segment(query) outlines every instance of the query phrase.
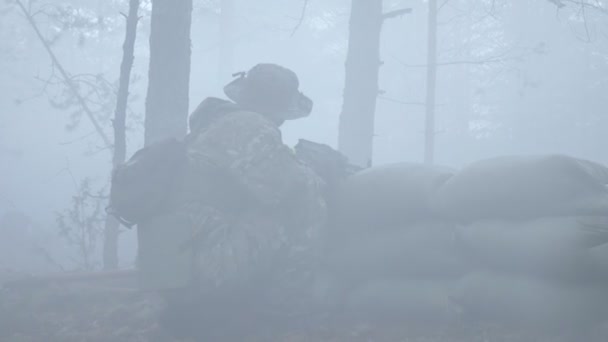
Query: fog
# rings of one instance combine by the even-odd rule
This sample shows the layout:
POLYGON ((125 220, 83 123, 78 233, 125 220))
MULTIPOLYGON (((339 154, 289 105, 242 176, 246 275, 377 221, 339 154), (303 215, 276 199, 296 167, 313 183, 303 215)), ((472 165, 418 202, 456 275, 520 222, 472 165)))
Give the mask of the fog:
MULTIPOLYGON (((273 63, 292 69, 299 78, 299 89, 315 103, 309 116, 281 125, 282 142, 293 149, 302 138, 342 151, 357 166, 367 168, 346 190, 327 189, 330 231, 322 244, 340 246, 322 257, 320 289, 340 277, 337 287, 322 294, 324 305, 335 300, 330 291, 347 292, 363 277, 362 286, 353 291, 346 310, 367 322, 398 320, 411 328, 445 318, 439 293, 448 287, 457 289, 449 298, 466 310, 465 298, 481 293, 491 299, 471 299, 475 313, 497 310, 496 320, 507 325, 508 334, 490 327, 488 341, 532 341, 519 335, 520 330, 548 326, 560 336, 558 321, 578 321, 601 339, 606 337, 605 285, 608 262, 604 236, 608 214, 608 177, 603 165, 608 165, 608 5, 602 0, 366 0, 382 4, 378 76, 370 139, 360 132, 360 141, 343 143, 346 94, 348 65, 357 65, 353 55, 364 57, 374 45, 348 53, 353 36, 352 6, 364 0, 257 0, 193 0, 190 31, 189 114, 207 97, 225 98, 224 86, 259 63, 273 63), (429 3, 438 2, 434 99, 434 127, 428 128, 429 88, 429 3), (396 262, 400 272, 425 275, 408 282, 366 278, 358 272, 367 266, 381 274, 390 273, 396 262), (437 264, 439 274, 468 271, 481 260, 489 260, 492 266, 440 284, 426 272, 437 264), (545 274, 583 279, 592 274, 585 290, 545 280, 545 274), (459 175, 480 182, 477 189, 455 182, 426 197, 429 188, 459 175), (466 173, 471 163, 501 156, 519 156, 498 161, 490 167, 466 173), (460 243, 473 263, 452 256, 453 241, 460 243), (432 217, 427 230, 409 219, 424 214, 432 217), (371 148, 371 155, 350 155, 348 143, 359 152, 361 144, 371 148), (432 165, 428 165, 428 133, 430 128, 434 144, 432 165), (580 260, 578 246, 593 248, 590 259, 580 260), (389 227, 411 225, 418 228, 394 235, 389 227), (600 333, 587 318, 588 314, 601 318, 603 326, 600 333), (367 184, 365 171, 386 182, 367 184), (573 159, 541 159, 545 155, 566 155, 573 159), (401 266, 419 258, 430 262, 413 263, 412 270, 401 266), (525 297, 509 292, 513 287, 524 289, 525 297), (507 211, 508 222, 494 222, 515 202, 507 211), (486 208, 482 197, 497 194, 486 208), (536 171, 517 173, 518 164, 536 171), (410 214, 402 204, 416 203, 410 214), (407 252, 391 255, 391 246, 407 252), (374 228, 360 236, 350 232, 374 228), (354 162, 360 157, 369 159, 369 164, 354 162), (429 297, 434 304, 427 307, 422 298, 429 297), (432 207, 427 215, 419 202, 432 207), (494 277, 501 266, 509 270, 494 277), (369 293, 387 294, 379 299, 369 293), (428 249, 438 253, 426 257, 428 249)), ((87 111, 112 142, 129 0, 8 0, 0 5, 0 234, 0 282, 28 277, 104 271, 104 223, 111 185, 113 147, 103 142, 87 111)), ((144 147, 151 52, 151 18, 156 0, 141 0, 139 10, 126 114, 126 159, 144 147)), ((137 268, 138 229, 121 226, 118 242, 118 270, 137 268)), ((359 326, 360 332, 342 340, 407 340, 401 332, 385 326, 386 336, 359 326)), ((478 341, 456 328, 443 336, 433 335, 436 341, 478 341)), ((122 340, 109 337, 67 337, 57 334, 55 340, 122 340)), ((18 319, 2 312, 0 330, 18 319)), ((574 340, 592 340, 573 328, 574 340)), ((18 341, 19 337, 0 334, 0 340, 18 341)), ((162 84, 169 91, 176 84, 162 84)))

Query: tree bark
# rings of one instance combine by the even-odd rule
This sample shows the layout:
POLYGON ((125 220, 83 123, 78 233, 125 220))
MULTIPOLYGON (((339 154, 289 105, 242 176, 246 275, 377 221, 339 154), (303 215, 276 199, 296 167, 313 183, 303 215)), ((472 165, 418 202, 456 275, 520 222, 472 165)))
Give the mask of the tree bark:
POLYGON ((427 164, 434 164, 435 140, 435 123, 436 93, 437 54, 437 0, 429 0, 428 25, 427 67, 426 98, 425 142, 424 162, 427 164))
POLYGON ((374 132, 374 120, 377 96, 380 61, 380 34, 383 20, 381 0, 352 0, 349 28, 349 41, 345 69, 345 81, 343 105, 340 117, 338 149, 348 157, 351 163, 363 167, 371 167, 374 132))
POLYGON ((146 102, 145 129, 145 146, 171 137, 181 138, 187 133, 187 119, 188 113, 191 48, 190 32, 191 26, 192 0, 152 0, 150 45, 149 81, 146 102))
MULTIPOLYGON (((123 45, 123 58, 121 63, 118 92, 114 118, 113 122, 114 136, 114 152, 112 162, 113 169, 124 162, 126 158, 126 115, 129 92, 130 78, 134 57, 134 47, 136 38, 138 18, 138 13, 140 2, 139 0, 130 0, 129 5, 129 13, 126 19, 126 28, 125 39, 123 45)), ((104 232, 104 238, 103 261, 104 269, 109 270, 117 269, 119 265, 118 254, 119 232, 120 223, 111 215, 107 215, 106 218, 104 232)))
POLYGON ((224 84, 231 79, 231 75, 235 72, 234 67, 234 21, 235 11, 234 0, 222 0, 221 4, 220 27, 220 43, 219 41, 220 50, 219 55, 218 82, 220 86, 224 84))

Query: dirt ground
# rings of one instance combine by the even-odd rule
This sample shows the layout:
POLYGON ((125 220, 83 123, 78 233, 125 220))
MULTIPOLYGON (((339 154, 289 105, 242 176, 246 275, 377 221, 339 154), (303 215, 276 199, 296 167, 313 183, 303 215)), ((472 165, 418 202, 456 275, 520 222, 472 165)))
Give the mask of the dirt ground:
POLYGON ((96 277, 65 276, 41 278, 27 278, 4 274, 0 280, 4 283, 0 290, 0 341, 13 342, 96 342, 115 341, 120 342, 149 341, 153 342, 226 341, 274 341, 297 342, 319 341, 334 342, 350 341, 357 342, 382 341, 433 342, 532 342, 592 341, 608 341, 608 334, 598 331, 587 337, 545 336, 496 326, 455 322, 448 324, 410 324, 406 322, 380 326, 358 321, 330 319, 319 317, 311 320, 305 319, 289 326, 267 325, 228 334, 199 339, 177 338, 162 326, 160 317, 164 307, 163 302, 158 294, 141 292, 135 288, 134 277, 131 273, 120 273, 107 276, 96 277))

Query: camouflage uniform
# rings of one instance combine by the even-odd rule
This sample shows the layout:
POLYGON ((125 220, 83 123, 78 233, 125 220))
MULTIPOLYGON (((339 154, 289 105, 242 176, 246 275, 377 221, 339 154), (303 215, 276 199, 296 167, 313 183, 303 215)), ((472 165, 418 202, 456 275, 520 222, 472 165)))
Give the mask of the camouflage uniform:
POLYGON ((188 147, 189 171, 183 182, 187 200, 182 200, 178 210, 189 217, 192 227, 192 246, 196 252, 197 281, 208 287, 228 286, 232 283, 251 282, 275 270, 278 261, 285 261, 285 257, 295 257, 296 253, 308 254, 313 247, 311 242, 316 240, 324 220, 325 204, 320 192, 321 182, 311 170, 296 159, 292 151, 282 143, 280 131, 276 125, 261 114, 241 110, 226 114, 189 138, 188 147), (231 189, 221 189, 225 185, 231 189))
POLYGON ((326 205, 322 195, 323 181, 305 164, 298 159, 290 148, 283 144, 277 114, 269 115, 244 109, 230 102, 209 97, 195 110, 190 119, 191 133, 186 139, 188 162, 187 170, 173 200, 173 213, 191 227, 190 238, 184 244, 185 249, 193 252, 194 284, 203 293, 260 290, 256 296, 293 307, 293 298, 304 299, 303 293, 310 290, 319 236, 325 221, 326 205))

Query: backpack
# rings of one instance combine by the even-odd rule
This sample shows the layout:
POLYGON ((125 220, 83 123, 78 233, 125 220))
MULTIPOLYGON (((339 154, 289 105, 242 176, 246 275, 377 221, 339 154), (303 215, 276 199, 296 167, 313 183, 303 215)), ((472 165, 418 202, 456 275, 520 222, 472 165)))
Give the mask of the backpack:
POLYGON ((176 139, 170 139, 149 145, 139 150, 125 163, 115 168, 112 175, 110 198, 110 202, 106 211, 117 218, 125 226, 130 227, 143 221, 166 210, 166 203, 176 181, 184 170, 187 163, 187 156, 185 143, 176 139))

